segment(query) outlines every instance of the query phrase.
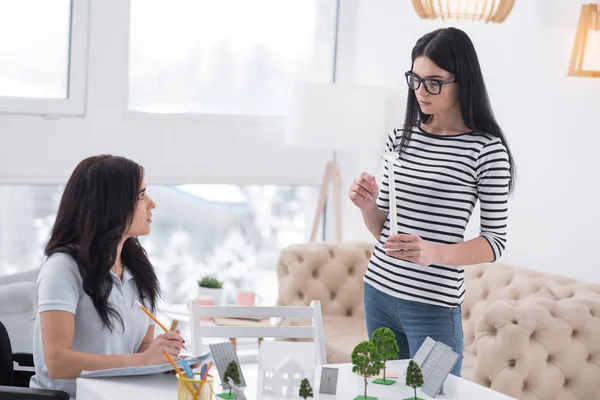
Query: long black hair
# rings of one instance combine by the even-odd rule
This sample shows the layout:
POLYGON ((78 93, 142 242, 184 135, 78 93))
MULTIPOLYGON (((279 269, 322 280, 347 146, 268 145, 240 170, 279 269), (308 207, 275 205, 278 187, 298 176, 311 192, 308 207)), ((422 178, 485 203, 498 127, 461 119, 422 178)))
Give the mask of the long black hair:
MULTIPOLYGON (((123 319, 108 301, 113 284, 110 271, 116 260, 119 243, 132 222, 144 173, 143 167, 126 158, 108 155, 100 155, 85 159, 78 164, 68 181, 62 196, 55 223, 45 249, 45 255, 49 257, 55 253, 67 253, 76 261, 83 280, 83 291, 90 296, 103 324, 112 331, 114 326, 110 316, 118 320, 123 328, 123 319)), ((140 296, 149 302, 153 310, 161 293, 158 280, 146 253, 136 237, 131 237, 124 242, 121 254, 122 263, 132 274, 140 296)))
MULTIPOLYGON (((470 130, 491 135, 499 138, 508 151, 511 177, 509 191, 513 191, 516 174, 516 167, 506 139, 494 116, 489 99, 478 59, 474 46, 467 34, 461 30, 451 27, 436 30, 425 35, 418 40, 412 51, 412 65, 417 57, 424 56, 428 57, 439 67, 455 75, 459 86, 459 104, 463 121, 470 130)), ((418 104, 414 91, 409 89, 404 126, 399 148, 400 155, 405 151, 410 141, 412 128, 430 119, 431 115, 423 113, 418 104)))

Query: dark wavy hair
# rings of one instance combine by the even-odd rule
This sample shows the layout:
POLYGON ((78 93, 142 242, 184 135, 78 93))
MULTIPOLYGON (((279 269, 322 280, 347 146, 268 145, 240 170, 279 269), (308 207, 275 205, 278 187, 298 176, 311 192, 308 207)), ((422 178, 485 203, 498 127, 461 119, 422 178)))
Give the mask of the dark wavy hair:
MULTIPOLYGON (((416 58, 422 56, 428 57, 439 67, 455 75, 459 88, 459 103, 462 117, 465 124, 470 130, 492 135, 499 138, 508 151, 511 177, 509 191, 513 190, 516 177, 516 168, 513 157, 505 137, 494 116, 475 49, 472 42, 466 33, 461 30, 450 27, 436 30, 425 35, 418 40, 412 51, 411 71, 416 58)), ((399 148, 400 155, 405 151, 410 141, 412 128, 430 119, 431 115, 423 113, 418 104, 414 91, 409 89, 403 132, 399 148)))
MULTIPOLYGON (((67 253, 76 261, 83 280, 83 290, 92 299, 94 306, 105 326, 113 331, 115 327, 111 318, 117 319, 124 328, 122 317, 108 302, 113 283, 110 273, 117 257, 118 244, 132 222, 144 173, 143 167, 126 158, 109 155, 100 155, 87 158, 80 162, 73 172, 66 185, 59 207, 55 223, 45 248, 45 255, 49 257, 56 253, 67 253)), ((121 254, 122 263, 132 274, 141 299, 147 299, 154 310, 160 294, 160 286, 153 268, 144 249, 136 237, 131 237, 124 242, 121 254)))

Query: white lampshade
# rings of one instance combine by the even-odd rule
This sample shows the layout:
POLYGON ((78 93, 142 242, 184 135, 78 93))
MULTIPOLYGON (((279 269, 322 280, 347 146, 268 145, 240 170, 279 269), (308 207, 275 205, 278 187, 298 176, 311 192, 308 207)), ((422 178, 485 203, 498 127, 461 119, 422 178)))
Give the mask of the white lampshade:
POLYGON ((295 85, 286 128, 286 144, 297 146, 323 148, 334 150, 381 150, 382 143, 393 128, 402 124, 404 116, 405 93, 391 88, 314 82, 300 82, 295 85))

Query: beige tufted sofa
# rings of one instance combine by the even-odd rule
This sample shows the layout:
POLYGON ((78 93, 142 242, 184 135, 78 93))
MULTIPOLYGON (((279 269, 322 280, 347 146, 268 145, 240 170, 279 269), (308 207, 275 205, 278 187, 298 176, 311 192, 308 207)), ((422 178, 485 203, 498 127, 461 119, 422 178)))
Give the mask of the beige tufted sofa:
MULTIPOLYGON (((549 275, 500 263, 470 266, 465 268, 466 298, 462 306, 464 339, 463 377, 520 399, 600 399, 600 285, 582 283, 567 278, 549 275)), ((349 362, 352 348, 361 341, 367 339, 363 305, 363 275, 373 250, 373 244, 360 242, 316 243, 295 245, 282 249, 277 268, 280 283, 278 305, 307 305, 312 300, 321 300, 328 362, 333 363, 349 362)), ((302 325, 305 321, 284 321, 289 325, 302 325)))
MULTIPOLYGON (((351 353, 355 345, 368 338, 366 327, 363 300, 363 283, 362 278, 373 250, 373 244, 358 242, 348 242, 339 244, 323 243, 294 245, 286 248, 281 252, 277 267, 279 282, 279 290, 278 305, 307 305, 313 300, 320 300, 322 309, 327 358, 329 363, 349 362, 351 353)), ((283 322, 289 325, 303 325, 307 322, 294 320, 283 322)))
POLYGON ((477 324, 477 358, 472 378, 476 382, 519 399, 531 400, 544 399, 553 400, 600 399, 600 299, 579 297, 554 301, 542 298, 531 297, 518 301, 500 301, 493 303, 477 324))

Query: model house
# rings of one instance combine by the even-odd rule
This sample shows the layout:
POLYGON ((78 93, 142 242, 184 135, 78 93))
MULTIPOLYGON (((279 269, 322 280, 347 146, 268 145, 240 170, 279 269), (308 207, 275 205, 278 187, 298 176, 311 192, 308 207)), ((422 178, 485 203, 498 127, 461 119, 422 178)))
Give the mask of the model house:
POLYGON ((313 343, 293 342, 262 342, 259 354, 259 377, 258 392, 267 398, 271 397, 280 398, 297 398, 299 391, 301 381, 306 378, 312 384, 316 365, 315 361, 314 348, 313 343))

